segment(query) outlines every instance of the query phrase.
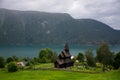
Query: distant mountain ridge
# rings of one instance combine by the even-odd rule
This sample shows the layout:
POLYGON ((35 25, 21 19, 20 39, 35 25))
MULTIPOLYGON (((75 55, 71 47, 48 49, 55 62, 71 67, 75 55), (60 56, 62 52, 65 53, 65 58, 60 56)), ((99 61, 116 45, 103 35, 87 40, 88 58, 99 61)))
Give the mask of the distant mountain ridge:
POLYGON ((76 19, 72 18, 69 14, 63 13, 52 13, 33 11, 22 11, 14 10, 0 9, 0 44, 42 44, 46 43, 53 44, 61 44, 67 42, 75 44, 98 44, 104 41, 105 41, 111 44, 120 44, 120 40, 119 33, 120 35, 120 30, 115 30, 103 23, 92 19, 76 19))

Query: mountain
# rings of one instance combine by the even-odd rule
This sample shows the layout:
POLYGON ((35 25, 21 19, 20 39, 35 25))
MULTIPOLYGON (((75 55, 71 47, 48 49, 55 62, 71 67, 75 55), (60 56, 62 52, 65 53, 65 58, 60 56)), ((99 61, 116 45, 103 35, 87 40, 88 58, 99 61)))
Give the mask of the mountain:
POLYGON ((50 43, 57 44, 57 43, 60 44, 67 42, 66 41, 70 43, 83 44, 98 44, 104 41, 105 41, 111 44, 120 44, 120 38, 119 36, 120 32, 119 30, 115 30, 103 23, 96 20, 90 19, 76 19, 72 18, 69 14, 63 13, 52 13, 33 11, 22 11, 14 10, 0 9, 0 44, 42 44, 48 44, 46 43, 52 44, 50 43))

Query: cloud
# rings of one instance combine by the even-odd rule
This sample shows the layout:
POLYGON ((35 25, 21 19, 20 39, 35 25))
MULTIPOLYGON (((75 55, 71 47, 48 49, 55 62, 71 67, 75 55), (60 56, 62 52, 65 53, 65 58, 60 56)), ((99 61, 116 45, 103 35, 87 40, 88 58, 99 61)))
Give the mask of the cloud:
POLYGON ((73 5, 68 12, 69 13, 75 17, 76 18, 91 18, 96 19, 105 23, 116 29, 120 29, 120 22, 119 24, 120 18, 120 10, 119 12, 120 6, 120 1, 118 0, 102 0, 104 1, 96 0, 91 0, 93 1, 89 0, 77 0, 73 5))
POLYGON ((116 29, 120 29, 120 21, 119 23, 120 19, 119 20, 120 16, 120 10, 119 12, 120 6, 120 0, 0 0, 0 7, 3 8, 13 9, 20 10, 31 10, 38 11, 55 12, 64 13, 68 13, 74 17, 75 18, 89 18, 96 19, 103 22, 104 23, 105 23, 116 29))
POLYGON ((63 1, 59 0, 19 0, 21 1, 17 0, 4 0, 2 8, 3 7, 11 9, 26 10, 35 10, 40 11, 55 12, 61 12, 59 11, 64 12, 66 9, 67 11, 67 9, 70 5, 71 3, 72 5, 73 0, 67 0, 63 1))

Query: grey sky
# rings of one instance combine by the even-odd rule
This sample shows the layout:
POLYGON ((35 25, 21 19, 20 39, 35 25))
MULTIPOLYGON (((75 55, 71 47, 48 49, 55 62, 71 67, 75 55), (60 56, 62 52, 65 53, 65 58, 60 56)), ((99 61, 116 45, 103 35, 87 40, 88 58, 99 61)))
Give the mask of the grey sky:
POLYGON ((120 29, 120 0, 0 0, 0 7, 3 8, 11 9, 22 10, 28 10, 41 11, 52 12, 69 13, 72 17, 81 19, 82 18, 90 18, 98 20, 109 25, 115 29, 120 29))

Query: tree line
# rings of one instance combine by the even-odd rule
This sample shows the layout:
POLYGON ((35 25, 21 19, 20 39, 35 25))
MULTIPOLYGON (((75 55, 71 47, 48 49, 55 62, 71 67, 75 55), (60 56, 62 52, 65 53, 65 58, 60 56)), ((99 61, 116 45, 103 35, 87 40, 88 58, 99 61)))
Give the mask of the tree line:
POLYGON ((102 71, 106 71, 107 69, 111 70, 112 69, 119 69, 120 65, 120 52, 116 53, 110 51, 108 44, 104 42, 105 43, 102 43, 96 51, 96 56, 93 55, 92 50, 88 50, 84 53, 86 54, 80 53, 78 53, 76 60, 78 60, 80 62, 86 62, 88 66, 92 67, 96 67, 96 63, 98 63, 102 64, 102 71))
POLYGON ((44 48, 46 49, 41 49, 37 57, 30 58, 28 57, 20 58, 16 56, 12 56, 5 59, 4 57, 0 56, 0 68, 5 68, 6 66, 9 72, 14 72, 18 70, 20 68, 22 68, 17 65, 17 62, 24 62, 25 64, 25 66, 29 66, 29 68, 33 68, 33 66, 38 64, 41 63, 52 63, 56 61, 54 60, 56 60, 58 55, 57 54, 57 53, 53 51, 49 48, 44 48))
MULTIPOLYGON (((84 54, 82 53, 78 53, 78 56, 77 54, 76 58, 71 59, 75 62, 74 64, 76 64, 76 61, 78 61, 78 63, 82 63, 85 66, 96 67, 97 62, 98 63, 102 64, 102 70, 105 71, 108 69, 119 69, 120 65, 120 52, 116 53, 111 52, 107 43, 105 43, 105 42, 101 44, 96 51, 96 56, 94 56, 92 50, 87 50, 84 54)), ((16 56, 12 56, 7 58, 6 59, 0 56, 0 68, 4 68, 7 67, 8 71, 11 72, 17 71, 20 68, 22 67, 18 67, 16 63, 20 61, 26 62, 25 63, 25 65, 30 67, 28 68, 32 68, 35 64, 36 65, 40 63, 54 63, 56 60, 58 56, 56 52, 53 51, 49 48, 44 48, 46 49, 41 49, 37 57, 30 58, 28 57, 20 58, 16 56)))

